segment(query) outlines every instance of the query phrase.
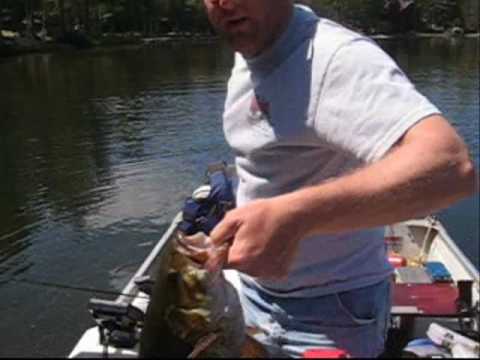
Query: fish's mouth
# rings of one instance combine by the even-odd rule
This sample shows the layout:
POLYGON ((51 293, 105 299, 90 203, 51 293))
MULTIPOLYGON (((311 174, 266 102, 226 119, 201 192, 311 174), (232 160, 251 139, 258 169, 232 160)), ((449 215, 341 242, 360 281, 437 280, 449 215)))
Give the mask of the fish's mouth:
POLYGON ((203 268, 212 273, 220 272, 227 260, 229 249, 231 245, 230 241, 219 246, 212 245, 210 238, 201 232, 191 236, 186 236, 180 232, 176 238, 176 243, 175 245, 176 251, 186 256, 189 260, 199 268, 203 268))
POLYGON ((209 255, 207 246, 199 241, 192 242, 192 237, 186 237, 181 234, 176 238, 176 247, 175 245, 176 250, 184 255, 197 265, 202 268, 208 260, 209 255))

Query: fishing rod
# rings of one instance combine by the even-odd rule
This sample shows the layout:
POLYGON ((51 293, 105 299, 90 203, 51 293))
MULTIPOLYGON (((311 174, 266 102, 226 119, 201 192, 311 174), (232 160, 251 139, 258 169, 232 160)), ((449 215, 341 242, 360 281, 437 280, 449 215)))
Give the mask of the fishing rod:
MULTIPOLYGON (((31 279, 23 278, 18 278, 13 277, 5 279, 0 279, 0 284, 6 283, 7 284, 12 282, 13 283, 25 284, 47 288, 69 290, 87 293, 94 293, 106 295, 118 296, 122 296, 126 297, 133 298, 137 297, 137 295, 127 294, 120 292, 101 289, 89 287, 84 287, 64 284, 45 281, 40 281, 31 279)), ((139 297, 137 298, 148 299, 147 297, 139 297)))

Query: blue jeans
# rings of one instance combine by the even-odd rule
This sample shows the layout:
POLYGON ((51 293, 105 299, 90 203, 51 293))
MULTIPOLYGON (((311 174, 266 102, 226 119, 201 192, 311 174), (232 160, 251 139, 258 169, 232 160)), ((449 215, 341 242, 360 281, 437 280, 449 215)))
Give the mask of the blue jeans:
POLYGON ((243 284, 240 296, 247 326, 258 330, 254 337, 263 344, 273 357, 301 357, 305 351, 314 348, 339 348, 345 350, 353 357, 379 357, 383 352, 387 334, 390 314, 391 289, 390 280, 364 288, 341 293, 313 298, 278 298, 258 291, 243 284))

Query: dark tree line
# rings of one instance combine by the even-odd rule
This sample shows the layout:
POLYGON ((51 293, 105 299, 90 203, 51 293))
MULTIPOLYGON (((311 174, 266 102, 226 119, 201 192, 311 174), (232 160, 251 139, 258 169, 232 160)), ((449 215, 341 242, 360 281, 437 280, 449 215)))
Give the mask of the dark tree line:
MULTIPOLYGON (((81 32, 93 37, 106 33, 136 33, 146 36, 150 36, 174 32, 184 32, 207 33, 212 31, 205 14, 202 0, 0 0, 0 29, 8 30, 20 33, 25 36, 43 36, 58 39, 72 32, 81 32)), ((467 30, 478 31, 478 0, 417 0, 413 1, 399 0, 298 0, 310 5, 323 15, 347 23, 356 29, 371 33, 384 33, 399 32, 411 30, 426 31, 458 26, 466 26, 467 30), (412 3, 406 9, 402 8, 401 3, 412 3), (469 26, 466 22, 474 23, 469 26)))
POLYGON ((115 33, 136 32, 146 35, 160 34, 173 31, 178 32, 203 32, 210 31, 207 19, 202 8, 202 2, 194 0, 0 0, 0 29, 15 31, 25 35, 35 35, 43 30, 55 38, 63 36, 68 32, 81 31, 93 36, 110 32, 115 33))
POLYGON ((333 18, 368 33, 398 33, 411 31, 442 32, 454 27, 459 27, 468 32, 479 32, 479 0, 303 0, 325 16, 333 18))

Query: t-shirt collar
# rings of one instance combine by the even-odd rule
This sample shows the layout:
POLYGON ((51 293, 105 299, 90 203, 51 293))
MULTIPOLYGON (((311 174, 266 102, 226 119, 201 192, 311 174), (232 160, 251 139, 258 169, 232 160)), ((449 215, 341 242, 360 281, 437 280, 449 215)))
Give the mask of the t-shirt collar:
POLYGON ((318 18, 309 8, 300 5, 296 5, 286 30, 280 36, 271 47, 259 55, 253 58, 245 58, 247 65, 255 76, 263 77, 267 75, 287 58, 299 44, 303 42, 308 37, 312 37, 312 25, 317 23, 318 18))

